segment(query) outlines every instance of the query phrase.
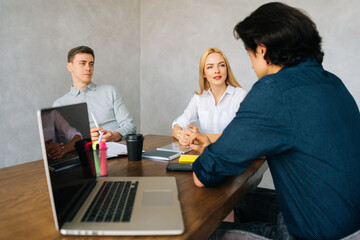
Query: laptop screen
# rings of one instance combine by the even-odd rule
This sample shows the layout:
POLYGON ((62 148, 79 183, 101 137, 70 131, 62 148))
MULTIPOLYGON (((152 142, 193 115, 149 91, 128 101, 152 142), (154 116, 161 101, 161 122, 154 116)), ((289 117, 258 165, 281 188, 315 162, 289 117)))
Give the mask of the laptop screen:
POLYGON ((38 113, 40 133, 42 139, 43 155, 48 164, 48 171, 52 189, 52 194, 58 221, 59 227, 64 223, 73 214, 69 211, 81 200, 82 193, 87 190, 95 178, 92 173, 88 162, 79 157, 80 151, 76 150, 75 145, 78 146, 85 142, 90 141, 90 133, 88 113, 86 103, 79 103, 81 104, 70 105, 59 107, 40 110, 38 113))

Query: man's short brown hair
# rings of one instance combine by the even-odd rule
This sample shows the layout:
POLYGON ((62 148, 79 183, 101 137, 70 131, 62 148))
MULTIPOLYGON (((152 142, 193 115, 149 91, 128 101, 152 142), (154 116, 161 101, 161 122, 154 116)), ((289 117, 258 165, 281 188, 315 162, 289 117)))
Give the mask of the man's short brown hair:
POLYGON ((94 51, 89 47, 85 46, 79 46, 77 47, 76 47, 72 49, 68 52, 68 62, 72 62, 76 54, 80 53, 84 53, 91 54, 93 57, 95 61, 94 51))

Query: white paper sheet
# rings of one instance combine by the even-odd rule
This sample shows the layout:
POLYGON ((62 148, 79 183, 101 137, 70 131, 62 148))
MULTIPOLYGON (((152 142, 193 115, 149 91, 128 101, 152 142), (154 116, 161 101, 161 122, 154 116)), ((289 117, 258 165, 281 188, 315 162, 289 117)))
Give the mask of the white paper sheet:
POLYGON ((127 155, 127 146, 123 144, 115 142, 106 142, 107 146, 107 158, 114 157, 116 157, 120 155, 127 155))

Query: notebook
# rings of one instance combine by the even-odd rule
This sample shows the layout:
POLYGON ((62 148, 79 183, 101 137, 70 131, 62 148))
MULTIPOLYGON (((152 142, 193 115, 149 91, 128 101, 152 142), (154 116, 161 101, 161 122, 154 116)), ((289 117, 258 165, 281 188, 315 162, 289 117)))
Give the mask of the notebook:
POLYGON ((170 144, 157 148, 157 150, 170 151, 176 152, 183 153, 183 154, 188 152, 192 150, 189 145, 180 145, 180 143, 179 142, 175 142, 170 144))
POLYGON ((89 165, 81 159, 81 164, 70 166, 61 171, 55 172, 50 169, 48 159, 49 143, 65 142, 71 140, 74 135, 80 135, 82 139, 90 137, 89 118, 86 103, 65 106, 38 110, 37 117, 45 169, 55 226, 60 233, 66 235, 176 235, 184 233, 184 226, 175 177, 93 177, 89 165))
POLYGON ((142 155, 143 158, 148 158, 162 160, 168 160, 168 161, 176 158, 180 156, 181 154, 182 153, 168 151, 154 150, 149 150, 151 151, 144 152, 142 155))

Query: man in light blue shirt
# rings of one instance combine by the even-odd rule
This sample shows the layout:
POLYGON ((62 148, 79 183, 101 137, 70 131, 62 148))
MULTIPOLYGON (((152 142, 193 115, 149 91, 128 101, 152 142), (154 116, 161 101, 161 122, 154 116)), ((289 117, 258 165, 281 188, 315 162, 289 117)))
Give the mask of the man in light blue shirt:
POLYGON ((72 76, 73 84, 69 92, 54 102, 53 107, 84 102, 87 102, 91 131, 91 137, 93 141, 97 140, 99 135, 100 130, 104 132, 103 138, 107 141, 120 141, 124 135, 135 133, 136 131, 136 126, 119 93, 112 85, 97 85, 91 81, 94 69, 94 53, 91 48, 84 46, 80 46, 69 50, 68 57, 67 67, 72 76), (97 127, 91 115, 92 112, 96 121, 100 127, 97 127))

